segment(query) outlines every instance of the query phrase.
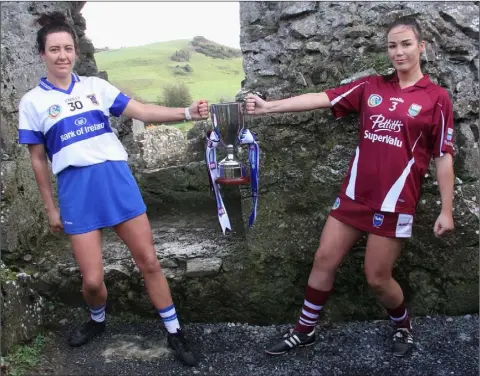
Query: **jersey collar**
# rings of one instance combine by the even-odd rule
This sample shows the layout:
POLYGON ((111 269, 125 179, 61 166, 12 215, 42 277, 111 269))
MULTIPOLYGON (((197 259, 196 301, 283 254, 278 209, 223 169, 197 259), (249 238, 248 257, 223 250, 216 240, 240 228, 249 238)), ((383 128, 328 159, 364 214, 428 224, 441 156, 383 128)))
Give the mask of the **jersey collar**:
MULTIPOLYGON (((423 88, 427 87, 431 82, 430 78, 429 78, 428 74, 423 74, 425 75, 412 86, 423 88)), ((398 74, 399 73, 395 72, 393 77, 392 80, 393 81, 398 83, 399 81, 398 74)))
POLYGON ((45 76, 41 78, 39 83, 39 87, 46 91, 54 90, 57 91, 67 94, 71 93, 76 82, 80 82, 80 78, 76 73, 72 72, 71 75, 71 83, 68 89, 66 90, 61 89, 56 87, 51 83, 50 83, 45 76))

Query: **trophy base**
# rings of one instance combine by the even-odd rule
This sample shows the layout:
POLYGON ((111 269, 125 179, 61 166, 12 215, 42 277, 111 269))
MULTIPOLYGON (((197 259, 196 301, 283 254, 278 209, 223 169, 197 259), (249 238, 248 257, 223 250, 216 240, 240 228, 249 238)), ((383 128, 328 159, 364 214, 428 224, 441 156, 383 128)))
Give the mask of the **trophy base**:
POLYGON ((245 185, 250 184, 251 180, 249 176, 243 176, 245 177, 232 178, 220 177, 216 179, 216 183, 218 184, 225 185, 245 185))

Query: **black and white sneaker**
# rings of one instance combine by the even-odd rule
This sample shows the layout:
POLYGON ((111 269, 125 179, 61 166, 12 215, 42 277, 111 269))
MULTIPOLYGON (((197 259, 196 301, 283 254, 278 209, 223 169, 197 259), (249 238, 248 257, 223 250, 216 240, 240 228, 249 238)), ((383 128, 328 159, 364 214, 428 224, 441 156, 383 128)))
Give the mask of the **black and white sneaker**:
POLYGON ((101 322, 97 322, 91 319, 85 323, 79 328, 72 331, 68 339, 68 344, 73 347, 78 347, 84 345, 96 336, 104 332, 106 327, 105 321, 101 322))
POLYGON ((179 329, 177 329, 177 333, 173 334, 169 333, 167 338, 168 344, 175 354, 177 358, 185 364, 189 366, 194 366, 197 364, 198 360, 197 356, 194 353, 187 342, 183 332, 179 329))
POLYGON ((284 354, 288 351, 296 347, 304 347, 309 346, 314 344, 316 339, 315 332, 315 328, 309 333, 305 333, 297 332, 291 329, 285 333, 280 341, 273 344, 266 349, 265 348, 265 352, 270 355, 280 355, 284 354))
POLYGON ((396 328, 393 337, 393 355, 399 357, 405 356, 408 352, 412 350, 414 344, 413 337, 411 330, 406 328, 396 328))

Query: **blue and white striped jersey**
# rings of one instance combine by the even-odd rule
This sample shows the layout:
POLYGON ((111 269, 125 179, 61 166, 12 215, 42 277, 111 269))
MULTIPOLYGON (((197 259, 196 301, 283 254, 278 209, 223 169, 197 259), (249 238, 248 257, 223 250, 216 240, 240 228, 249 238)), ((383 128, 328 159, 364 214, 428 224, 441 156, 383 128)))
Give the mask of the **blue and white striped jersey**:
POLYGON ((48 156, 52 163, 52 171, 56 175, 68 166, 88 166, 109 160, 114 161, 126 161, 128 157, 126 151, 109 124, 109 115, 120 116, 129 102, 130 98, 106 81, 97 77, 85 77, 72 73, 72 83, 67 90, 60 89, 48 82, 46 78, 41 79, 39 85, 25 94, 19 104, 19 144, 44 144, 48 156))

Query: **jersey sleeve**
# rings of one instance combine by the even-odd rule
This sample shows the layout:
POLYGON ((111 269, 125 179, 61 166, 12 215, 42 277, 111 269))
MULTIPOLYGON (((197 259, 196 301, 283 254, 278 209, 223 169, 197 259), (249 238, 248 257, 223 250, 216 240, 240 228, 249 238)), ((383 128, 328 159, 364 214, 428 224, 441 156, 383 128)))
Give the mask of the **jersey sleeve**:
POLYGON ((124 94, 117 88, 107 81, 102 79, 98 78, 101 82, 104 101, 105 110, 110 114, 118 117, 122 114, 131 98, 124 94))
POLYGON ((368 76, 331 89, 327 89, 325 92, 329 99, 332 105, 331 110, 336 119, 338 119, 353 112, 360 112, 365 86, 370 78, 368 76))
POLYGON ((24 97, 20 100, 19 107, 19 119, 18 138, 20 144, 44 144, 45 139, 41 125, 37 115, 34 112, 33 104, 28 100, 24 97))
POLYGON ((447 153, 454 155, 454 139, 453 106, 448 94, 445 90, 439 97, 434 110, 433 117, 433 127, 431 136, 433 145, 433 157, 435 158, 440 157, 447 153))

